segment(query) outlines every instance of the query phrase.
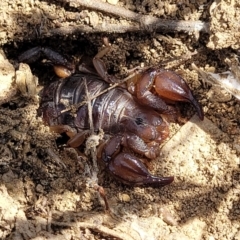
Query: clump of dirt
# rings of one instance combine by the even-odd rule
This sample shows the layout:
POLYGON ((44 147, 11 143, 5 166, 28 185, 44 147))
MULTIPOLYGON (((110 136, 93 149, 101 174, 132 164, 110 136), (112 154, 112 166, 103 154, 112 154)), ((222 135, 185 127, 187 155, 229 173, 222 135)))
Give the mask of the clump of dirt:
POLYGON ((210 8, 211 20, 210 28, 211 32, 211 35, 209 39, 208 47, 214 49, 220 49, 224 48, 231 47, 235 49, 239 49, 240 45, 239 44, 240 32, 239 34, 240 8, 240 3, 237 1, 214 1, 210 8))
MULTIPOLYGON (((231 95, 221 99, 219 90, 205 83, 191 66, 192 62, 206 71, 221 72, 228 70, 224 58, 239 55, 239 3, 235 1, 160 1, 119 1, 116 5, 135 12, 168 20, 201 21, 209 24, 209 31, 201 32, 167 32, 89 33, 76 33, 69 35, 54 35, 53 28, 84 26, 92 29, 99 24, 134 24, 131 20, 84 7, 76 8, 63 1, 8 1, 0 2, 1 27, 0 40, 4 53, 0 59, 1 74, 0 79, 0 154, 0 200, 1 204, 0 219, 0 239, 187 239, 240 239, 240 173, 239 166, 240 144, 240 110, 239 101, 231 95), (186 118, 191 120, 182 126, 175 124, 171 125, 171 138, 162 145, 160 157, 154 161, 151 171, 158 176, 176 176, 172 185, 161 188, 130 187, 112 179, 104 170, 98 173, 98 182, 105 190, 112 213, 104 212, 104 204, 98 193, 91 185, 92 160, 79 156, 75 149, 63 147, 65 140, 60 135, 50 132, 37 115, 39 104, 38 97, 22 96, 15 83, 16 71, 19 65, 17 58, 24 51, 35 46, 46 46, 79 60, 83 54, 93 57, 103 45, 102 40, 107 35, 113 50, 103 58, 110 73, 120 78, 126 77, 128 70, 139 66, 143 67, 159 65, 174 70, 186 80, 203 107, 206 119, 202 122, 196 117, 191 118, 195 111, 186 103, 181 110, 186 118)), ((55 79, 51 65, 43 60, 30 65, 33 74, 38 76, 39 89, 55 79)))

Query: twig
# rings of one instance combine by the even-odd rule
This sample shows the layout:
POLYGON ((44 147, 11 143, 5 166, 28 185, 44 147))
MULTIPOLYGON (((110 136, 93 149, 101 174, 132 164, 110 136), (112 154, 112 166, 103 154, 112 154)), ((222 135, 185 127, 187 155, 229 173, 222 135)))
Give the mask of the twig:
POLYGON ((52 212, 49 208, 48 210, 47 221, 47 230, 50 232, 52 232, 51 226, 52 218, 52 212))
POLYGON ((81 6, 87 8, 93 9, 97 11, 101 11, 110 14, 127 19, 137 21, 139 22, 141 18, 142 15, 140 14, 136 14, 136 13, 119 6, 110 4, 102 1, 96 0, 66 0, 66 2, 69 2, 70 6, 74 7, 78 7, 81 6))
POLYGON ((113 5, 97 0, 65 0, 73 7, 77 7, 82 6, 80 7, 90 8, 97 11, 101 11, 119 17, 133 21, 139 23, 139 26, 135 26, 131 25, 127 26, 120 26, 116 24, 112 25, 113 24, 108 24, 104 26, 98 25, 92 29, 93 31, 110 32, 123 32, 130 31, 137 32, 135 31, 151 32, 155 31, 160 32, 158 31, 172 32, 176 31, 195 32, 203 31, 204 32, 209 32, 209 24, 201 21, 187 21, 179 20, 181 21, 166 20, 162 19, 152 16, 144 15, 131 11, 119 6, 113 5))
POLYGON ((92 223, 86 222, 82 222, 72 223, 62 222, 52 221, 52 225, 64 227, 68 227, 75 228, 75 227, 82 228, 86 229, 86 228, 94 230, 96 232, 106 235, 110 237, 116 238, 120 240, 133 240, 133 238, 129 235, 125 233, 115 231, 99 224, 99 225, 92 223))
POLYGON ((128 24, 124 25, 116 24, 100 24, 96 26, 93 28, 88 26, 82 25, 62 27, 50 30, 46 33, 41 34, 47 36, 62 35, 67 35, 77 33, 117 33, 138 32, 145 33, 160 32, 164 32, 185 31, 191 33, 195 31, 199 31, 208 32, 206 27, 206 30, 204 26, 205 25, 207 24, 200 21, 191 22, 181 21, 170 21, 164 20, 165 21, 160 20, 163 23, 155 24, 153 29, 151 25, 149 25, 145 24, 145 29, 141 27, 143 26, 138 25, 128 24), (166 23, 163 22, 166 21, 166 23), (179 25, 176 24, 179 23, 179 25))

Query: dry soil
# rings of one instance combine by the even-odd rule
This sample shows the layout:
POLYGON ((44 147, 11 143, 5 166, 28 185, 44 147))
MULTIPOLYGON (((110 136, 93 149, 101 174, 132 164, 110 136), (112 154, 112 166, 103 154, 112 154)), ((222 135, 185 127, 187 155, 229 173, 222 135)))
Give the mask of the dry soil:
MULTIPOLYGON (((150 239, 178 239, 201 240, 240 239, 240 171, 239 167, 240 143, 240 110, 239 101, 219 88, 215 88, 205 83, 191 67, 192 62, 207 71, 222 72, 229 69, 224 60, 240 56, 239 48, 240 40, 240 3, 236 0, 201 1, 180 0, 149 1, 120 0, 116 4, 134 12, 176 21, 201 21, 209 24, 208 32, 164 32, 90 33, 80 32, 67 35, 56 35, 50 30, 65 27, 83 26, 93 30, 95 26, 111 23, 121 25, 134 23, 107 13, 81 7, 77 8, 64 1, 5 0, 0 2, 0 42, 2 50, 0 60, 0 181, 0 239, 133 239, 137 240, 150 239), (87 160, 79 157, 74 149, 62 147, 63 142, 59 135, 51 133, 36 113, 39 106, 38 98, 32 91, 29 98, 15 80, 19 54, 34 46, 46 46, 79 60, 83 53, 93 57, 103 45, 102 39, 106 35, 112 44, 112 52, 103 58, 110 73, 121 78, 126 76, 126 70, 139 66, 165 65, 184 77, 203 106, 205 117, 203 123, 194 115, 194 110, 188 105, 183 106, 183 115, 189 120, 183 125, 171 124, 171 136, 161 147, 161 156, 152 163, 151 171, 156 175, 175 175, 174 183, 163 188, 135 187, 126 186, 110 177, 105 171, 99 171, 98 182, 105 189, 112 213, 105 212, 102 200, 91 186, 91 175, 88 170, 92 168, 91 158, 87 160)), ((55 78, 51 66, 40 61, 31 65, 31 70, 38 78, 38 89, 47 84, 55 78)))

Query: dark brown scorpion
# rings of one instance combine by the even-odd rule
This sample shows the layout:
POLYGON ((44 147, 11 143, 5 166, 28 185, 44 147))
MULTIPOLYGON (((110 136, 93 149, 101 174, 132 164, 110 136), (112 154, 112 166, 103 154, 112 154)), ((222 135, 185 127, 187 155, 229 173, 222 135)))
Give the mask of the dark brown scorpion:
POLYGON ((152 67, 139 71, 127 81, 111 89, 108 89, 110 85, 116 82, 116 78, 107 74, 106 68, 103 62, 100 58, 109 51, 109 45, 106 48, 97 54, 93 60, 93 69, 89 70, 87 67, 82 65, 80 72, 72 74, 75 71, 74 66, 63 57, 49 48, 36 47, 25 52, 19 57, 19 61, 29 63, 38 59, 41 55, 45 55, 55 66, 56 73, 64 79, 54 82, 44 88, 41 94, 41 99, 39 111, 42 114, 43 120, 52 130, 58 133, 66 133, 70 138, 67 144, 72 147, 76 148, 83 144, 89 135, 90 127, 87 104, 80 104, 85 101, 86 93, 86 88, 91 99, 93 126, 96 133, 101 129, 109 136, 101 146, 99 155, 112 175, 123 183, 133 185, 149 185, 155 187, 160 187, 171 183, 175 177, 158 177, 150 174, 141 158, 154 159, 159 156, 159 146, 169 134, 168 123, 161 115, 165 115, 170 119, 175 119, 178 114, 173 104, 180 101, 189 102, 194 106, 200 119, 203 120, 203 112, 201 107, 193 95, 190 89, 182 77, 171 71, 152 67), (75 115, 67 107, 72 105, 78 106, 75 115))

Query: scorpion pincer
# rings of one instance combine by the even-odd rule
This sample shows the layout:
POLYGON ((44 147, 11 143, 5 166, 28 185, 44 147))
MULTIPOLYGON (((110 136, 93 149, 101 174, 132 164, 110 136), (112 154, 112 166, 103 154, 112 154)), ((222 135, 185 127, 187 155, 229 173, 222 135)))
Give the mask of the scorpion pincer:
POLYGON ((180 101, 189 102, 194 106, 201 120, 203 120, 203 111, 197 100, 193 96, 192 92, 184 80, 178 75, 172 71, 155 68, 150 68, 140 71, 134 76, 128 80, 126 84, 119 85, 107 91, 111 83, 116 82, 116 78, 112 76, 108 75, 104 64, 100 58, 109 50, 105 49, 97 54, 92 61, 94 67, 91 71, 86 68, 81 68, 81 72, 72 74, 75 70, 73 66, 62 56, 50 49, 46 48, 36 47, 25 52, 19 57, 19 61, 28 63, 34 61, 43 55, 50 59, 56 66, 55 70, 63 79, 53 82, 42 90, 41 95, 40 107, 38 111, 42 116, 44 123, 49 126, 51 130, 60 133, 66 133, 69 137, 67 144, 71 147, 77 148, 82 145, 90 134, 90 127, 87 104, 80 104, 86 100, 86 90, 91 100, 93 127, 96 134, 101 128, 104 132, 106 137, 104 142, 99 149, 98 155, 105 164, 109 172, 117 179, 126 184, 135 185, 148 185, 154 187, 160 187, 170 184, 174 179, 174 177, 158 177, 151 174, 144 163, 143 159, 147 160, 154 159, 160 155, 159 145, 167 138, 169 133, 168 122, 161 117, 161 114, 175 120, 178 113, 172 104, 180 101), (78 106, 75 114, 68 110, 69 106, 78 106))

